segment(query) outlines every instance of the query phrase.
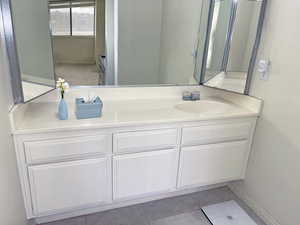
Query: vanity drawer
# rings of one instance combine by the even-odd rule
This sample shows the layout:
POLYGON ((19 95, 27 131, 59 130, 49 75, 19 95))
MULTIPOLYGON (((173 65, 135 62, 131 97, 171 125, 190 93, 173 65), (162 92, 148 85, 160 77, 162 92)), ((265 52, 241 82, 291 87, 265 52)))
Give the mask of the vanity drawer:
POLYGON ((248 139, 251 133, 252 123, 250 122, 246 122, 242 123, 230 124, 208 125, 199 127, 195 127, 183 128, 182 137, 182 145, 187 146, 199 145, 204 144, 217 143, 226 141, 243 140, 248 139))
POLYGON ((28 164, 53 161, 67 159, 71 159, 80 156, 88 155, 93 154, 107 154, 112 153, 111 135, 98 135, 96 136, 74 137, 71 138, 55 139, 43 141, 34 141, 24 142, 24 146, 25 150, 26 160, 28 164))
POLYGON ((118 133, 114 135, 114 152, 122 154, 122 153, 139 152, 153 150, 157 150, 169 148, 173 148, 177 146, 178 138, 178 129, 165 129, 163 130, 156 130, 144 131, 128 132, 118 133))

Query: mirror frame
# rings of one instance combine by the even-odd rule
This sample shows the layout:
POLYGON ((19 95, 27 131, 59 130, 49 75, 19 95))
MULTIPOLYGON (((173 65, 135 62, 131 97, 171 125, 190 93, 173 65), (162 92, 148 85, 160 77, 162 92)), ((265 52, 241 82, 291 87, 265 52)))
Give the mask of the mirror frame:
POLYGON ((12 91, 14 102, 15 104, 22 103, 24 100, 23 90, 21 76, 20 66, 17 51, 15 36, 13 25, 11 8, 11 4, 10 0, 3 0, 0 2, 1 10, 1 17, 3 25, 3 30, 5 39, 6 44, 6 48, 8 59, 9 64, 10 76, 12 87, 12 91))
MULTIPOLYGON (((236 93, 240 94, 249 95, 251 84, 252 79, 254 72, 256 61, 261 40, 262 33, 266 10, 268 0, 247 0, 254 2, 261 2, 261 5, 256 32, 255 42, 254 43, 247 73, 247 77, 246 82, 244 93, 241 93, 228 90, 227 91, 236 93)), ((194 74, 200 76, 200 85, 210 87, 205 85, 205 76, 206 66, 208 54, 209 40, 211 31, 213 12, 214 7, 216 0, 206 0, 209 1, 209 11, 207 28, 205 41, 205 45, 204 49, 205 49, 202 61, 201 74, 194 74)), ((224 69, 226 61, 228 61, 229 53, 228 49, 230 49, 232 33, 233 33, 233 25, 236 18, 236 11, 238 4, 238 0, 233 0, 232 13, 230 18, 228 34, 226 38, 226 44, 225 49, 228 51, 224 51, 228 54, 224 54, 222 62, 222 69, 224 69)), ((224 90, 225 89, 215 87, 211 87, 212 88, 224 90)), ((225 0, 218 0, 223 1, 225 0)))

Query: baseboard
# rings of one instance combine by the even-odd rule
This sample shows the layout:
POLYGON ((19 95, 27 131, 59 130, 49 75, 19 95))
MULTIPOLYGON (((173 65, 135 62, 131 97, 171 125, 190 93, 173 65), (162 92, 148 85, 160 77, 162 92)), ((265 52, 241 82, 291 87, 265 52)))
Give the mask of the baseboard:
POLYGON ((250 197, 237 183, 229 183, 228 186, 232 192, 236 195, 248 205, 267 225, 281 225, 268 211, 259 205, 258 206, 257 202, 250 197))
POLYGON ((55 65, 60 64, 66 64, 81 65, 92 65, 96 64, 96 62, 94 58, 93 59, 81 60, 61 60, 63 59, 58 60, 56 59, 55 61, 55 65))
POLYGON ((24 81, 40 84, 43 85, 43 84, 49 86, 55 86, 55 83, 54 76, 53 74, 53 79, 51 79, 39 77, 34 76, 26 74, 21 74, 23 82, 24 81))
POLYGON ((26 225, 36 225, 35 221, 33 220, 28 220, 26 225))

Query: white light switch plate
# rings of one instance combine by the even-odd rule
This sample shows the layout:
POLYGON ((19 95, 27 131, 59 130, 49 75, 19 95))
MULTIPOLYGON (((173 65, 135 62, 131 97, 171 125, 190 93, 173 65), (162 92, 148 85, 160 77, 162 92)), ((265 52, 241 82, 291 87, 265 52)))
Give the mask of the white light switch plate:
POLYGON ((225 202, 208 206, 202 208, 202 210, 213 225, 257 225, 241 207, 234 201, 227 201, 229 202, 225 202))

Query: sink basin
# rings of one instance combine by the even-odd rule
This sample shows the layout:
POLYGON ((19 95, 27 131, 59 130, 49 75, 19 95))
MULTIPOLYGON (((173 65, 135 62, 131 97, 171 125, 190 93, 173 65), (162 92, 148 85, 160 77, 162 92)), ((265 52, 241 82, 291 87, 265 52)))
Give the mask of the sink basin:
POLYGON ((223 113, 233 108, 232 107, 232 106, 228 104, 216 101, 210 100, 200 100, 202 101, 188 102, 181 103, 175 106, 175 108, 184 112, 193 113, 211 113, 216 114, 223 113))

